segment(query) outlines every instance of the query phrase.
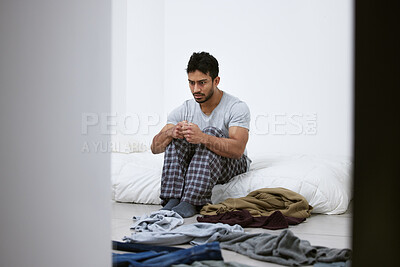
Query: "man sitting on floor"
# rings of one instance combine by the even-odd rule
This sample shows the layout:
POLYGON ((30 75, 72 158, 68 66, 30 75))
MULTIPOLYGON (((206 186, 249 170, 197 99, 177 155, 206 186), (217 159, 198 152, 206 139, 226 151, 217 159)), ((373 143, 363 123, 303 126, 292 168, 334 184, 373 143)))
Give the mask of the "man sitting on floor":
POLYGON ((153 139, 151 149, 154 154, 165 152, 163 169, 161 181, 161 197, 165 210, 173 210, 185 218, 195 215, 200 207, 211 202, 211 195, 213 187, 217 184, 227 183, 231 178, 248 170, 251 161, 246 155, 246 146, 248 139, 248 132, 250 121, 250 112, 248 106, 241 100, 217 88, 220 81, 218 62, 213 56, 206 52, 192 54, 187 67, 189 86, 194 99, 187 100, 168 115, 167 123, 153 139))

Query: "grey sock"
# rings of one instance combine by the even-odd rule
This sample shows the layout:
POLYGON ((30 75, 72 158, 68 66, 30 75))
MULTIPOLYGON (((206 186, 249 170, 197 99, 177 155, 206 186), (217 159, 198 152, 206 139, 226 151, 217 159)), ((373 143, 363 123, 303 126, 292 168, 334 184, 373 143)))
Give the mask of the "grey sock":
POLYGON ((169 199, 169 200, 166 205, 162 208, 160 209, 163 210, 171 210, 180 203, 180 200, 178 199, 169 199))
POLYGON ((182 201, 176 206, 172 209, 172 210, 176 212, 184 218, 190 217, 195 215, 197 213, 196 206, 193 205, 187 202, 182 201))

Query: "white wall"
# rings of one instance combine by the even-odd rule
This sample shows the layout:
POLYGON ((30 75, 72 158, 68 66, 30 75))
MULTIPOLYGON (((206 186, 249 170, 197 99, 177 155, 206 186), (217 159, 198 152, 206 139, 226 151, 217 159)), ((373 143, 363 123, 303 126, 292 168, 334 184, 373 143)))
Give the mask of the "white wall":
POLYGON ((352 98, 352 4, 349 0, 336 1, 267 1, 263 0, 251 1, 192 1, 176 0, 167 2, 165 34, 166 58, 165 102, 166 110, 170 110, 184 99, 190 97, 186 74, 183 70, 191 53, 195 51, 208 51, 219 60, 221 81, 219 88, 237 96, 247 102, 251 110, 253 120, 250 139, 248 146, 249 153, 267 152, 298 153, 321 153, 351 155, 352 98), (310 135, 304 134, 307 127, 308 114, 316 114, 317 132, 310 135), (295 128, 290 125, 291 118, 302 123, 303 130, 295 128), (276 126, 275 134, 273 122, 284 122, 287 126, 276 126), (275 119, 272 116, 282 114, 275 119))
POLYGON ((115 128, 118 135, 125 134, 146 143, 150 143, 153 137, 159 130, 159 126, 164 120, 162 118, 164 74, 164 0, 158 0, 148 1, 144 0, 113 0, 113 27, 114 31, 113 44, 113 93, 113 101, 112 113, 119 118, 114 118, 115 128))
MULTIPOLYGON (((134 23, 142 27, 133 47, 141 47, 143 54, 152 56, 138 60, 130 59, 132 69, 140 69, 143 76, 149 79, 126 89, 128 93, 142 99, 142 103, 136 106, 136 110, 161 112, 162 121, 152 129, 156 133, 164 124, 166 114, 185 100, 192 97, 187 84, 187 76, 185 70, 190 55, 196 51, 208 51, 218 59, 220 64, 221 89, 237 96, 247 102, 252 112, 252 126, 248 149, 250 154, 269 153, 295 153, 351 155, 352 139, 352 90, 353 2, 346 0, 305 0, 301 1, 255 0, 249 1, 239 0, 201 1, 173 0, 148 3, 136 0, 131 2, 140 7, 140 11, 127 13, 134 23), (148 64, 164 63, 164 68, 153 71, 148 64), (154 44, 155 39, 163 44, 162 57, 158 56, 161 50, 160 46, 154 44), (152 84, 159 85, 162 71, 164 75, 162 89, 152 84), (160 14, 161 7, 165 13, 160 14)), ((131 106, 135 103, 133 99, 127 99, 127 106, 131 106)), ((134 76, 136 72, 128 71, 128 76, 134 76)))
POLYGON ((30 266, 34 267, 53 266, 65 267, 78 266, 111 266, 110 171, 109 153, 81 152, 82 146, 86 141, 108 142, 109 136, 101 134, 98 128, 92 127, 86 136, 81 132, 81 115, 87 112, 98 113, 110 111, 111 62, 111 1, 56 1, 52 0, 32 1, 11 1, 0 1, 0 124, 1 129, 0 150, 0 266, 30 266))
POLYGON ((112 77, 111 112, 117 114, 122 114, 126 113, 126 93, 127 85, 126 87, 127 79, 127 31, 127 0, 120 0, 116 1, 112 0, 112 5, 112 40, 111 44, 112 50, 112 77))

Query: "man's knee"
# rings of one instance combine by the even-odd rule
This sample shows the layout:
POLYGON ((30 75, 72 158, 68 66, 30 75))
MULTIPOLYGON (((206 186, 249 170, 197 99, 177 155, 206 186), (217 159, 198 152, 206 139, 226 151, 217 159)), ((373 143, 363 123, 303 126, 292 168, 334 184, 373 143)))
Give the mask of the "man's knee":
POLYGON ((221 130, 217 128, 212 126, 209 126, 203 129, 203 131, 204 133, 218 137, 226 137, 222 131, 223 130, 221 130))
POLYGON ((166 152, 178 153, 180 155, 186 154, 189 153, 189 154, 194 153, 196 149, 194 145, 189 143, 186 139, 174 139, 167 145, 166 150, 166 152))
POLYGON ((173 139, 167 146, 167 148, 178 148, 190 146, 190 143, 185 140, 187 139, 173 139))

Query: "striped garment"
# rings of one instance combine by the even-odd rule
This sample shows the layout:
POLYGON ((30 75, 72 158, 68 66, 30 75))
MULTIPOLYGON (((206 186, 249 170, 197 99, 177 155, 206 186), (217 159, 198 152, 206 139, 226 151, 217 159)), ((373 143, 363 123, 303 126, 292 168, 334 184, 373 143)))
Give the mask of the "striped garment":
MULTIPOLYGON (((161 193, 160 197, 164 204, 170 199, 180 199, 193 205, 197 205, 201 206, 211 202, 211 195, 213 187, 217 184, 222 184, 226 183, 236 175, 246 172, 247 168, 247 156, 244 155, 239 159, 226 158, 216 154, 207 148, 202 144, 191 144, 184 139, 173 139, 171 143, 167 146, 164 157, 164 163, 161 182, 161 193)), ((207 127, 202 132, 218 137, 225 137, 220 129, 213 127, 207 127)))

